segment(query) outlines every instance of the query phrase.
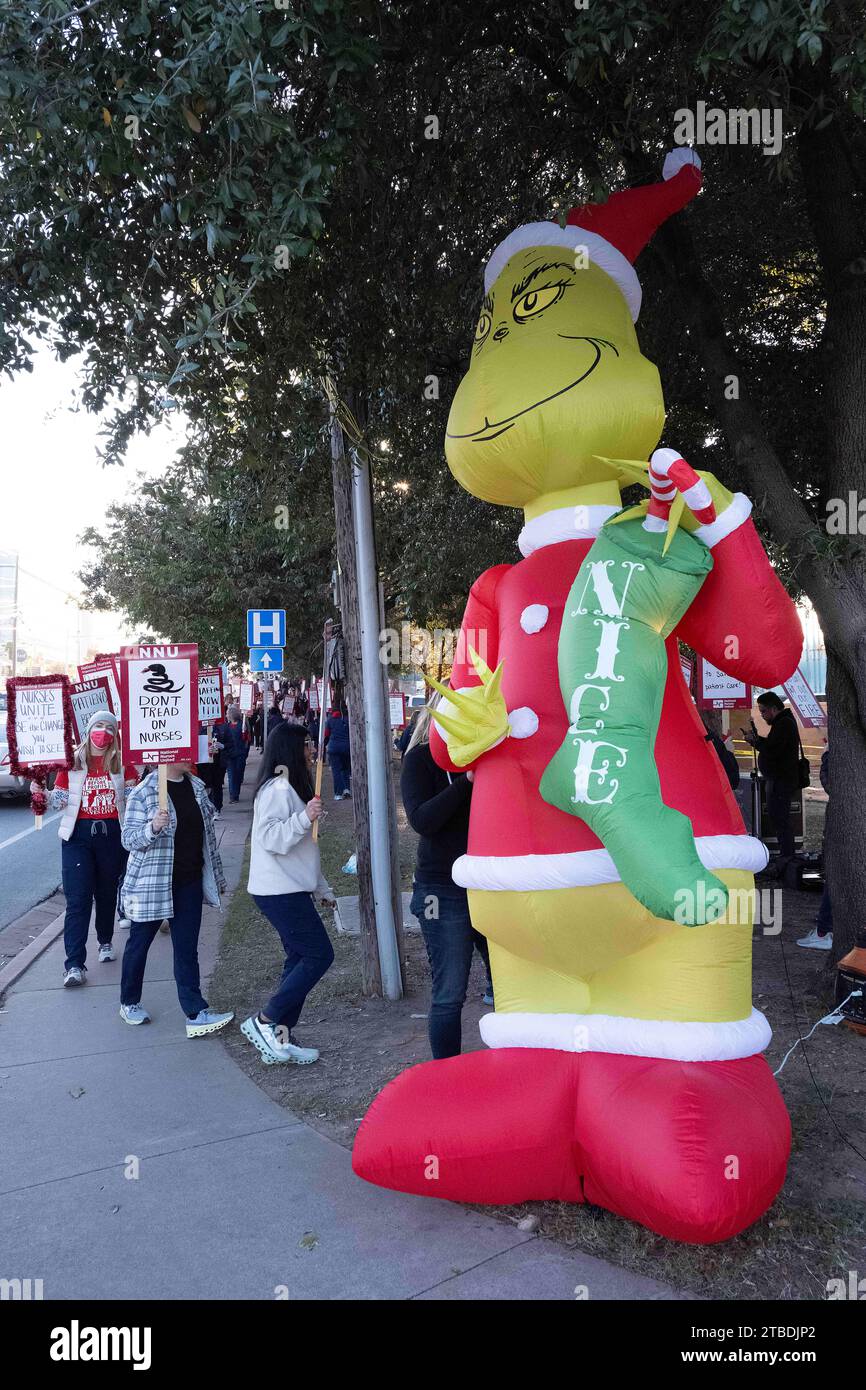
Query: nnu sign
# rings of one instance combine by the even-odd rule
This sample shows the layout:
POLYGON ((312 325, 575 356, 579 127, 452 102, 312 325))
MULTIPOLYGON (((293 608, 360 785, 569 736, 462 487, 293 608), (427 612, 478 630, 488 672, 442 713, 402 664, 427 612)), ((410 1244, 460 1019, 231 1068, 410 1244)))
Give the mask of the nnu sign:
POLYGON ((198 650, 195 644, 133 645, 122 649, 120 666, 122 717, 121 725, 124 762, 143 764, 149 763, 196 762, 198 745, 198 650))

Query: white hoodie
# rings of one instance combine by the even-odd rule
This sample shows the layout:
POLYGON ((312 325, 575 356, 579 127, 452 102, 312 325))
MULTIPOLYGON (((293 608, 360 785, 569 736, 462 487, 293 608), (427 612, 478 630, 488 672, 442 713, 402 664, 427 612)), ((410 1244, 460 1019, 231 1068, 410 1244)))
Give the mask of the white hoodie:
POLYGON ((328 898, 334 897, 332 891, 322 875, 318 845, 312 839, 312 824, 306 812, 305 804, 285 777, 276 777, 265 784, 255 797, 248 892, 257 895, 275 895, 307 891, 328 898))

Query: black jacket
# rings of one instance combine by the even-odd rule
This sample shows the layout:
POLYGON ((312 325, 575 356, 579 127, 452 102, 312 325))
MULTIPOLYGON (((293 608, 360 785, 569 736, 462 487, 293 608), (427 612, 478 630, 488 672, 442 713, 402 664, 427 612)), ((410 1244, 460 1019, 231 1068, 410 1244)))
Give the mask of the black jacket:
POLYGON ((727 776, 730 786, 734 791, 738 788, 740 780, 739 764, 735 755, 726 745, 719 735, 712 731, 708 731, 705 737, 705 741, 711 743, 727 776))
POLYGON ((465 774, 449 775, 435 764, 428 744, 421 743, 410 749, 404 757, 401 773, 401 792, 408 821, 419 837, 415 878, 418 883, 450 887, 455 894, 464 892, 452 881, 451 872, 454 861, 466 852, 469 826, 469 815, 472 785, 465 774))
POLYGON ((758 736, 756 741, 759 769, 766 779, 794 790, 799 789, 799 770, 800 742, 796 721, 790 709, 784 708, 773 721, 766 736, 758 736))

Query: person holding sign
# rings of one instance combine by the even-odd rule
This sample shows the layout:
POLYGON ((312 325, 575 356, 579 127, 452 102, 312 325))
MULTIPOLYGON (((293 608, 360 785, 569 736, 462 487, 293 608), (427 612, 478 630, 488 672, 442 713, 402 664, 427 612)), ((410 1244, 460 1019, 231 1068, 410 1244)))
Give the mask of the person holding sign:
POLYGON ((138 782, 135 766, 122 766, 118 721, 113 713, 103 708, 90 715, 83 741, 76 750, 72 769, 59 771, 52 793, 52 806, 63 811, 59 827, 62 861, 62 886, 66 897, 64 987, 85 984, 87 935, 94 904, 99 963, 116 959, 112 943, 118 885, 123 875, 126 858, 120 838, 127 793, 138 782))
POLYGON ((186 1016, 186 1036, 193 1038, 219 1031, 231 1022, 234 1013, 213 1013, 201 993, 198 942, 204 902, 217 907, 226 885, 215 837, 213 809, 203 782, 191 772, 191 763, 175 762, 167 767, 168 810, 159 810, 158 771, 146 777, 129 796, 122 840, 130 855, 122 893, 122 908, 131 922, 130 935, 123 955, 120 1016, 127 1024, 138 1025, 151 1021, 140 1003, 148 951, 164 919, 170 922, 174 961, 174 974, 180 1006, 186 1016))
POLYGON ((331 710, 326 721, 324 735, 328 759, 332 769, 335 801, 351 797, 351 762, 348 718, 344 706, 335 705, 331 710))
POLYGON ((795 854, 795 837, 790 812, 791 799, 799 792, 799 767, 800 741, 796 721, 792 712, 775 692, 771 690, 757 696, 757 705, 762 718, 769 727, 767 736, 758 734, 753 722, 744 734, 745 741, 758 751, 758 767, 767 783, 767 809, 779 844, 779 873, 795 854))
POLYGON ((236 705, 230 705, 227 712, 227 723, 221 727, 221 738, 222 746, 221 759, 227 768, 229 787, 229 798, 231 802, 238 802, 243 781, 249 748, 249 735, 244 731, 241 709, 236 705))
POLYGON ((299 1046, 292 1032, 309 992, 333 963, 334 951, 313 901, 314 894, 332 906, 334 895, 322 874, 318 846, 311 832, 322 813, 321 798, 315 795, 311 775, 314 747, 302 725, 283 723, 267 740, 255 793, 248 889, 257 906, 278 933, 287 957, 279 986, 263 1009, 245 1020, 240 1031, 257 1048, 265 1064, 290 1063, 304 1065, 318 1061, 318 1050, 299 1046))

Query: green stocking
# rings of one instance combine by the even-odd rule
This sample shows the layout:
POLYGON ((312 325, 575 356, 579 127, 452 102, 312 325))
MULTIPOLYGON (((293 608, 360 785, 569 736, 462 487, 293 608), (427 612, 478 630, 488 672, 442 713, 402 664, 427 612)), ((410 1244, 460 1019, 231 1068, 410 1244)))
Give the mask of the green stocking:
POLYGON ((566 739, 541 776, 540 791, 545 801, 586 821, 610 854, 623 883, 654 916, 698 926, 724 914, 728 889, 700 863, 689 818, 663 803, 654 752, 667 671, 665 641, 696 596, 713 563, 709 550, 689 533, 677 529, 667 554, 662 555, 665 533, 647 532, 638 519, 605 525, 578 572, 566 602, 558 648, 559 681, 570 723, 566 739))

